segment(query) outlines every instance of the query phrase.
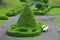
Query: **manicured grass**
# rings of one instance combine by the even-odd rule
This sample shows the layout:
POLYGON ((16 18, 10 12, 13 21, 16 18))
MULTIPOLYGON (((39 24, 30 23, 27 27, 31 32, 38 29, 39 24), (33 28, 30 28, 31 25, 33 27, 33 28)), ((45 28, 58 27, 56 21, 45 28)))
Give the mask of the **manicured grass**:
POLYGON ((4 23, 6 20, 0 20, 0 24, 4 23))
POLYGON ((60 23, 60 16, 59 18, 55 18, 54 20, 56 23, 60 23))
MULTIPOLYGON (((17 15, 20 11, 21 13, 21 8, 22 8, 24 3, 22 2, 19 1, 21 0, 3 0, 4 5, 0 5, 0 13, 5 14, 9 15, 7 16, 12 16, 17 15), (16 13, 16 11, 17 11, 17 12, 16 13)), ((31 5, 33 3, 29 1, 31 0, 26 1, 30 4, 28 5, 31 5)))
POLYGON ((60 14, 60 8, 53 8, 48 12, 46 13, 48 14, 60 14))
MULTIPOLYGON (((2 14, 2 15, 0 15, 0 18, 3 19, 2 17, 6 17, 7 20, 8 17, 6 17, 7 16, 6 13, 8 13, 9 14, 9 12, 14 12, 12 10, 15 10, 15 12, 18 7, 22 7, 24 3, 20 2, 20 0, 3 0, 4 5, 0 5, 0 14, 2 14), (1 17, 1 16, 3 16, 1 17), (4 16, 5 15, 5 16, 4 16)), ((16 14, 18 14, 17 12, 16 14)), ((13 14, 13 13, 12 13, 13 14)))
POLYGON ((54 5, 60 6, 60 0, 49 0, 49 4, 54 5))

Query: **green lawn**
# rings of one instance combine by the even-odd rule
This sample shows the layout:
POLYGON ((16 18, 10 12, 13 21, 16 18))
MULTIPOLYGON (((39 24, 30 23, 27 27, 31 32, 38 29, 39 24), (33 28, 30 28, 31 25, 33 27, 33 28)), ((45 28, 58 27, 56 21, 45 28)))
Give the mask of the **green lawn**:
POLYGON ((6 13, 11 12, 9 11, 14 10, 18 7, 22 7, 24 3, 20 2, 20 0, 3 0, 3 4, 5 5, 0 5, 0 14, 1 14, 0 18, 5 17, 3 16, 5 15, 6 17, 6 13), (1 16, 2 16, 3 17, 1 17, 1 16))
MULTIPOLYGON (((0 14, 3 14, 1 15, 5 14, 4 15, 7 13, 11 11, 11 10, 15 10, 19 7, 22 7, 24 3, 22 2, 19 1, 21 0, 3 0, 3 4, 6 4, 4 5, 0 5, 0 14)), ((29 6, 31 4, 30 0, 28 0, 29 6)))
MULTIPOLYGON (((46 13, 48 14, 60 14, 60 8, 53 8, 48 12, 46 13)), ((51 5, 54 6, 52 5, 56 6, 60 6, 60 0, 49 0, 49 3, 47 3, 51 5)))
POLYGON ((0 13, 5 13, 9 11, 14 9, 19 6, 22 6, 23 3, 19 2, 19 0, 5 0, 2 2, 6 5, 0 5, 0 13))
POLYGON ((53 8, 46 14, 60 14, 60 8, 53 8))
POLYGON ((60 17, 58 18, 53 19, 56 23, 60 23, 60 17))
POLYGON ((49 4, 53 5, 57 5, 60 6, 60 0, 49 0, 49 4))
POLYGON ((4 23, 6 20, 0 20, 0 24, 4 23))

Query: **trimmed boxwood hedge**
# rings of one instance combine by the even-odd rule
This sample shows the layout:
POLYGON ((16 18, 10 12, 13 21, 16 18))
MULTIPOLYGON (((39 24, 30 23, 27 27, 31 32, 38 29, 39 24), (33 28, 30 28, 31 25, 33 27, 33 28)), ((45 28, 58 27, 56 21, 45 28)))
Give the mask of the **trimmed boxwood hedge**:
POLYGON ((46 8, 46 4, 41 2, 37 2, 35 6, 36 8, 37 6, 38 10, 44 10, 46 8))
POLYGON ((20 13, 23 9, 23 7, 19 7, 14 10, 12 10, 6 13, 7 16, 14 16, 20 13))
POLYGON ((32 36, 35 36, 41 33, 42 31, 42 23, 37 22, 34 17, 33 13, 32 13, 30 8, 29 5, 25 4, 24 8, 20 16, 16 25, 11 25, 7 30, 7 34, 11 36, 20 37, 25 37, 30 36, 28 37, 32 36))
POLYGON ((9 19, 7 18, 9 17, 4 14, 0 13, 0 19, 2 20, 4 20, 9 19))
POLYGON ((36 36, 40 34, 41 34, 42 30, 42 25, 44 24, 40 23, 40 25, 39 23, 40 27, 31 29, 29 28, 24 28, 26 27, 22 28, 23 27, 19 28, 15 26, 17 25, 13 24, 8 28, 6 32, 9 36, 20 37, 29 37, 36 36), (20 29, 21 29, 21 30, 20 31, 20 29))
POLYGON ((43 15, 47 14, 47 12, 53 7, 49 6, 43 10, 37 10, 37 8, 33 9, 32 12, 36 15, 43 15))

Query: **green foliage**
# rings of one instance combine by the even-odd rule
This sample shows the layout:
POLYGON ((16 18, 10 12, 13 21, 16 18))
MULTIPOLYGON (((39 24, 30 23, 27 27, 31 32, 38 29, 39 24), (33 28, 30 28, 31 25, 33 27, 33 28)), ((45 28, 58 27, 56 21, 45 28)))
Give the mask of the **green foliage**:
POLYGON ((17 9, 13 10, 10 11, 5 14, 8 16, 14 16, 20 13, 21 11, 22 9, 23 11, 23 7, 18 7, 17 9))
POLYGON ((9 18, 4 14, 1 14, 0 12, 0 19, 5 20, 9 18))
POLYGON ((44 2, 41 0, 36 0, 39 2, 44 2))
POLYGON ((40 3, 36 3, 36 8, 37 6, 38 10, 42 8, 42 4, 40 3))
POLYGON ((49 0, 38 0, 36 1, 41 2, 48 3, 49 0))
POLYGON ((53 7, 49 6, 45 9, 43 10, 46 12, 47 12, 51 10, 52 8, 53 7))
POLYGON ((47 3, 48 3, 49 0, 36 0, 39 2, 45 3, 46 7, 48 7, 47 3))
POLYGON ((0 0, 1 1, 3 0, 0 0))
POLYGON ((0 0, 0 5, 2 2, 2 0, 0 0))
POLYGON ((0 0, 1 1, 3 0, 0 0))
POLYGON ((19 0, 22 2, 26 2, 26 0, 19 0))
MULTIPOLYGON (((24 9, 23 8, 24 4, 23 6, 24 3, 19 1, 20 0, 2 0, 7 3, 5 4, 7 5, 0 5, 0 13, 2 13, 3 15, 3 13, 7 15, 8 16, 14 16, 18 14, 20 12, 22 12, 20 11, 24 9)), ((30 1, 28 1, 28 4, 31 5, 33 3, 30 1)))
POLYGON ((18 14, 20 12, 18 10, 14 10, 5 14, 8 16, 14 16, 18 14))
POLYGON ((33 5, 35 3, 31 0, 26 0, 27 3, 29 3, 29 5, 33 5))
POLYGON ((38 8, 34 8, 32 11, 32 12, 39 11, 38 8))
POLYGON ((38 10, 42 10, 46 8, 46 7, 45 3, 39 2, 37 2, 35 7, 39 8, 38 9, 38 10))
POLYGON ((41 34, 42 30, 42 25, 44 24, 40 22, 39 25, 41 26, 37 28, 28 29, 30 28, 22 28, 16 27, 16 25, 15 24, 9 25, 11 26, 7 29, 6 33, 10 36, 19 37, 25 37, 36 36, 40 34, 41 34))
POLYGON ((36 15, 44 15, 47 14, 43 11, 34 11, 33 13, 36 15))
POLYGON ((19 18, 17 25, 19 27, 23 27, 34 28, 36 25, 37 27, 37 24, 33 14, 28 5, 25 5, 25 6, 20 17, 19 18))
POLYGON ((49 0, 43 0, 43 1, 46 5, 47 8, 49 6, 47 5, 49 0))
POLYGON ((20 2, 18 1, 20 0, 3 0, 4 3, 2 4, 6 3, 6 5, 0 5, 0 14, 3 14, 1 15, 6 14, 9 16, 13 15, 12 16, 19 14, 18 13, 19 11, 20 13, 22 9, 21 6, 22 8, 24 3, 20 2), (18 7, 19 7, 19 8, 18 9, 18 7))
POLYGON ((21 14, 20 15, 20 16, 16 25, 14 25, 12 24, 7 30, 7 34, 11 36, 18 37, 29 37, 27 36, 31 37, 29 36, 35 36, 41 33, 42 31, 42 23, 40 23, 36 21, 32 12, 29 6, 30 5, 25 4, 24 8, 21 14))
POLYGON ((43 10, 37 10, 37 8, 33 9, 32 12, 36 15, 46 15, 47 13, 52 7, 49 6, 43 10))

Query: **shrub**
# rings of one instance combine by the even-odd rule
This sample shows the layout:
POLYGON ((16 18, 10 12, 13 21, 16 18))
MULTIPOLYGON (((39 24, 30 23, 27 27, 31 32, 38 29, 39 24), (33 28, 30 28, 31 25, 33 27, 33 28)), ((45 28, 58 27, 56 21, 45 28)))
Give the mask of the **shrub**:
POLYGON ((34 18, 34 16, 29 7, 26 5, 26 8, 25 6, 19 20, 18 21, 17 26, 20 27, 18 26, 24 27, 25 27, 25 26, 29 28, 30 26, 30 28, 33 27, 33 29, 36 25, 37 26, 36 22, 34 18))
POLYGON ((6 14, 1 13, 3 14, 0 14, 0 19, 5 20, 9 18, 5 15, 6 14))
POLYGON ((19 0, 22 2, 26 2, 26 0, 19 0))
POLYGON ((38 9, 38 10, 42 10, 46 8, 46 5, 45 4, 41 2, 37 2, 35 7, 39 8, 38 9))
POLYGON ((45 11, 34 11, 34 14, 37 15, 45 15, 46 14, 45 11))
POLYGON ((42 31, 42 26, 39 25, 41 24, 37 22, 34 17, 33 13, 32 13, 30 8, 29 5, 25 4, 24 8, 20 16, 16 25, 12 25, 8 28, 7 33, 8 35, 12 36, 21 37, 22 36, 24 37, 27 36, 25 37, 30 36, 35 36, 41 33, 42 31))
POLYGON ((47 8, 48 6, 48 1, 50 0, 43 0, 43 1, 46 5, 47 8))
POLYGON ((44 3, 47 4, 49 0, 43 0, 44 3))
POLYGON ((51 9, 53 8, 50 6, 49 6, 45 9, 43 10, 46 12, 47 12, 51 9))
POLYGON ((23 29, 22 30, 20 30, 21 28, 16 27, 16 25, 15 24, 10 26, 9 28, 7 29, 6 33, 10 36, 14 36, 14 37, 30 37, 30 36, 36 36, 42 33, 41 32, 42 32, 42 28, 41 29, 42 25, 41 25, 42 23, 40 22, 41 23, 39 28, 32 28, 32 29, 29 29, 29 28, 24 28, 24 30, 23 29))
POLYGON ((13 16, 18 14, 18 11, 12 11, 5 14, 8 16, 13 16))
POLYGON ((31 11, 35 12, 33 11, 38 11, 38 8, 35 8, 31 11))
POLYGON ((39 2, 43 2, 43 0, 36 0, 39 2))
POLYGON ((6 13, 7 16, 14 16, 20 13, 23 9, 23 6, 21 9, 20 7, 14 10, 12 10, 6 13))
POLYGON ((0 0, 0 4, 2 4, 2 0, 0 0))
POLYGON ((43 15, 47 14, 47 13, 52 7, 49 6, 43 10, 41 10, 33 9, 32 12, 36 15, 43 15))

